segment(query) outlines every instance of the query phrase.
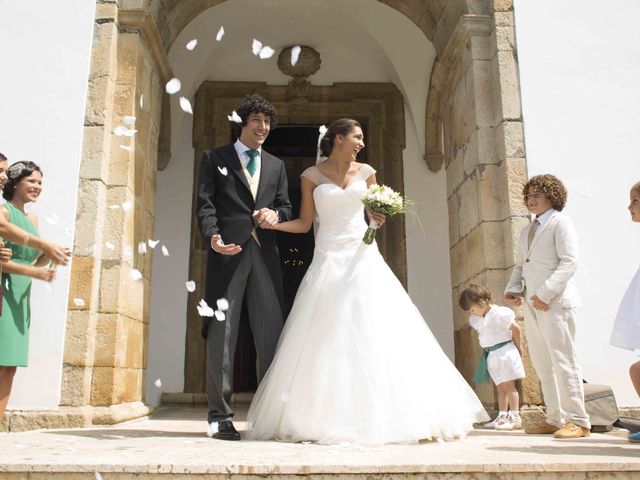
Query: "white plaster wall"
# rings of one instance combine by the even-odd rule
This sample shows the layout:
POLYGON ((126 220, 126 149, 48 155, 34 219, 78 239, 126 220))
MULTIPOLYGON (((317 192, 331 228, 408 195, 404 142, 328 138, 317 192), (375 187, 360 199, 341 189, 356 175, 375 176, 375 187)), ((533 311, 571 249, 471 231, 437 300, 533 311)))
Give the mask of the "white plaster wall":
MULTIPOLYGON (((39 215, 41 236, 72 247, 83 128, 83 122, 91 49, 95 3, 84 0, 68 0, 62 9, 59 3, 44 0, 22 1, 0 0, 0 57, 2 61, 0 80, 0 151, 8 157, 10 163, 20 160, 33 160, 43 168, 43 193, 32 209, 39 215)), ((35 280, 33 286, 29 367, 18 369, 8 408, 56 408, 59 402, 62 361, 69 281, 69 268, 59 268, 57 281, 51 285, 35 280)))
POLYGON ((286 1, 234 0, 209 9, 192 21, 180 34, 169 54, 174 73, 182 82, 182 91, 172 99, 172 160, 167 169, 158 175, 156 237, 172 247, 172 257, 154 259, 147 398, 150 404, 158 404, 162 391, 179 392, 183 389, 184 349, 187 293, 183 283, 187 281, 194 152, 191 146, 192 117, 179 109, 177 96, 182 95, 192 98, 204 80, 237 81, 262 81, 276 85, 286 84, 291 80, 277 69, 277 54, 282 47, 299 44, 313 46, 321 55, 323 68, 309 79, 314 84, 331 84, 337 82, 393 82, 405 97, 406 141, 404 160, 406 194, 418 203, 418 213, 427 233, 423 235, 417 223, 408 221, 407 238, 410 293, 448 354, 453 356, 446 190, 444 171, 437 174, 429 172, 423 160, 426 97, 435 51, 423 34, 408 18, 387 6, 367 0, 286 1), (254 37, 278 50, 272 59, 262 61, 251 54, 251 42, 254 37), (193 52, 188 52, 183 46, 194 37, 200 42, 193 52), (215 42, 215 35, 222 24, 226 32, 222 42, 215 42), (153 380, 162 378, 163 389, 154 388, 153 380))
POLYGON ((516 31, 522 90, 523 112, 529 174, 554 173, 566 183, 570 196, 566 212, 574 221, 580 239, 580 261, 576 279, 584 305, 578 310, 577 344, 584 377, 590 382, 612 385, 620 406, 638 406, 640 402, 628 378, 628 366, 638 358, 633 353, 615 348, 607 344, 619 302, 640 261, 640 225, 631 223, 627 209, 630 185, 640 180, 640 50, 637 33, 637 21, 640 16, 640 3, 623 0, 600 1, 596 0, 515 0, 516 31))

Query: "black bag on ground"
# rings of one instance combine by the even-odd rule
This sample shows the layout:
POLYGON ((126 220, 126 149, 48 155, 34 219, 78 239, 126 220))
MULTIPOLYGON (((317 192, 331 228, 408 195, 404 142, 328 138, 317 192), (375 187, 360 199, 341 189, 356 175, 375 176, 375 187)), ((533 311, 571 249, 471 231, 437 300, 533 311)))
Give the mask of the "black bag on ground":
POLYGON ((618 419, 618 411, 616 401, 612 390, 610 386, 587 383, 584 384, 585 407, 592 426, 591 431, 596 432, 609 432, 618 419))

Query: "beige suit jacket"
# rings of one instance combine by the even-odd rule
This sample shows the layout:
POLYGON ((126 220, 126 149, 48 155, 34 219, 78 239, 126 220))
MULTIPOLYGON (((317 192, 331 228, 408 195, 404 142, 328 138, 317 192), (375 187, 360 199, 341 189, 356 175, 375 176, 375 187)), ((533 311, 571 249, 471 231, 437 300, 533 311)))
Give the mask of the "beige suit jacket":
POLYGON ((528 247, 528 234, 532 224, 524 228, 520 236, 516 263, 505 292, 510 293, 520 293, 529 298, 535 295, 552 308, 572 308, 580 305, 580 299, 574 283, 573 277, 577 267, 578 247, 576 232, 569 218, 556 211, 538 229, 530 247, 528 247))

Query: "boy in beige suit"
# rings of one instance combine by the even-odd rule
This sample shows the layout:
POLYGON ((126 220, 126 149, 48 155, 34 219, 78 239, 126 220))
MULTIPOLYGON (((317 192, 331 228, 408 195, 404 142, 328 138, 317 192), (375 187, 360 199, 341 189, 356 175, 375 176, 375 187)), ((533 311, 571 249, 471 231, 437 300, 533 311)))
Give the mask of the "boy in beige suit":
POLYGON ((589 436, 590 422, 585 410, 582 378, 576 358, 575 343, 575 310, 580 302, 573 280, 573 276, 577 266, 577 243, 576 234, 570 219, 561 213, 566 203, 567 193, 561 181, 552 174, 533 176, 523 189, 524 199, 529 211, 536 216, 521 233, 516 263, 504 295, 506 302, 513 306, 524 305, 525 328, 529 352, 536 372, 540 380, 546 408, 546 425, 524 429, 528 433, 548 434, 553 433, 555 438, 576 438, 589 436))

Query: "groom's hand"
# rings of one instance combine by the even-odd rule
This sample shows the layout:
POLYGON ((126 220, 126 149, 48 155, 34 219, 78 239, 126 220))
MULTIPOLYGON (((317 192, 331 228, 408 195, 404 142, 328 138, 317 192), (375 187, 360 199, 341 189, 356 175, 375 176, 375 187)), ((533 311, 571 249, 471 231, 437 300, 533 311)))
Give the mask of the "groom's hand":
POLYGON ((211 239, 211 248, 218 253, 224 255, 235 255, 239 253, 243 249, 239 245, 231 244, 225 245, 222 240, 220 235, 213 235, 211 239))
POLYGON ((257 221, 260 227, 267 229, 272 227, 276 225, 279 221, 277 212, 273 210, 266 208, 262 208, 259 210, 254 211, 253 216, 257 221))

